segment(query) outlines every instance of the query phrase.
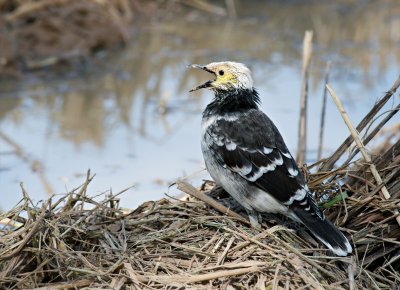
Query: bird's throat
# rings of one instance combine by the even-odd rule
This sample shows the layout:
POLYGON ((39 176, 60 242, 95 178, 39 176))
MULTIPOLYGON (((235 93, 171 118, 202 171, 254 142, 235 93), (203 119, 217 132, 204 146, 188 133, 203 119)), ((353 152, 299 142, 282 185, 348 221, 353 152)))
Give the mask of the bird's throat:
POLYGON ((242 112, 252 109, 258 109, 258 105, 260 101, 258 93, 255 89, 240 89, 242 90, 235 89, 230 90, 214 90, 215 96, 213 100, 206 108, 203 115, 208 115, 213 114, 222 115, 227 113, 242 112))

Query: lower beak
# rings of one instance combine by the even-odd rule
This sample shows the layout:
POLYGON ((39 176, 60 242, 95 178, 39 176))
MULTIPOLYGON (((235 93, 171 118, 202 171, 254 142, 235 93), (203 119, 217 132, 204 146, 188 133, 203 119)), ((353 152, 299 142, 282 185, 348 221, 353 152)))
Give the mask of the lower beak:
POLYGON ((211 83, 214 82, 210 80, 206 82, 201 85, 198 86, 190 90, 189 92, 192 92, 200 89, 207 88, 211 87, 211 83))
MULTIPOLYGON (((212 87, 211 83, 212 84, 214 80, 210 80, 190 90, 189 92, 192 92, 200 89, 212 87)), ((193 64, 188 67, 193 68, 198 68, 213 74, 215 75, 215 73, 211 70, 210 70, 205 66, 203 65, 193 64)))

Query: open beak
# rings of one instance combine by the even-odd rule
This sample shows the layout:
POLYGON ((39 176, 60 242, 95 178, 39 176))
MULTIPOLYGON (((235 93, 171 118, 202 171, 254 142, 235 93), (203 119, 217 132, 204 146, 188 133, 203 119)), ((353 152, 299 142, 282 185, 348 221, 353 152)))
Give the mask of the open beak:
MULTIPOLYGON (((192 92, 200 89, 207 88, 211 87, 211 84, 216 80, 214 79, 215 80, 210 80, 190 90, 189 92, 192 92)), ((215 75, 215 72, 209 69, 204 65, 193 64, 188 66, 190 67, 188 68, 198 68, 213 74, 215 75)))

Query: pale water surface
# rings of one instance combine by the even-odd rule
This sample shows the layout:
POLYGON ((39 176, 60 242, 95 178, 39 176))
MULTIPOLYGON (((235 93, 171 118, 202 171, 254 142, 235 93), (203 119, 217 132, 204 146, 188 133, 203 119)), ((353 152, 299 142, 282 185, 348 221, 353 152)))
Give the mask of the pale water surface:
MULTIPOLYGON (((263 3, 242 1, 237 19, 231 20, 195 11, 157 23, 139 23, 130 45, 123 50, 96 56, 95 61, 80 72, 63 72, 61 77, 48 75, 42 72, 29 74, 18 82, 0 82, 0 210, 6 210, 16 204, 21 197, 19 182, 23 182, 26 189, 35 201, 48 197, 50 193, 62 194, 81 184, 89 167, 96 176, 89 189, 90 193, 96 194, 112 189, 115 193, 131 185, 135 186, 121 196, 122 206, 132 208, 147 200, 162 198, 167 191, 172 195, 179 193, 175 188, 168 189, 168 185, 177 179, 189 176, 188 180, 198 186, 203 178, 209 178, 204 169, 199 143, 201 111, 212 98, 211 92, 187 93, 191 88, 209 78, 207 73, 187 70, 187 64, 227 60, 240 61, 250 66, 254 73, 255 85, 262 99, 262 108, 274 121, 282 133, 292 153, 296 153, 299 104, 302 40, 306 29, 314 30, 314 50, 310 82, 308 161, 316 160, 323 76, 327 60, 332 60, 331 84, 343 101, 353 122, 357 123, 384 92, 390 88, 400 72, 400 9, 398 1, 359 1, 355 4, 332 4, 315 1, 304 3, 297 1, 263 3)), ((324 155, 328 155, 344 140, 348 132, 332 102, 328 100, 324 155)), ((397 96, 385 109, 395 106, 399 100, 397 96)))

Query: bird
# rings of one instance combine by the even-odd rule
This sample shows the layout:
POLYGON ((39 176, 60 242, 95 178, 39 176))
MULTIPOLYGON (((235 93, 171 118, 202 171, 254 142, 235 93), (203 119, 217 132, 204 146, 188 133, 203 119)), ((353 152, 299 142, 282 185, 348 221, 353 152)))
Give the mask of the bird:
POLYGON ((211 178, 245 208, 252 226, 261 229, 262 213, 282 214, 297 222, 303 224, 313 235, 337 256, 346 256, 352 252, 352 248, 347 238, 328 220, 315 201, 304 177, 287 147, 282 136, 275 125, 267 115, 259 109, 260 97, 253 85, 252 73, 247 66, 241 63, 228 61, 210 63, 205 65, 193 64, 189 67, 203 70, 212 74, 214 78, 190 90, 192 92, 201 89, 209 89, 213 91, 214 97, 203 112, 201 126, 201 147, 206 167, 211 178))

